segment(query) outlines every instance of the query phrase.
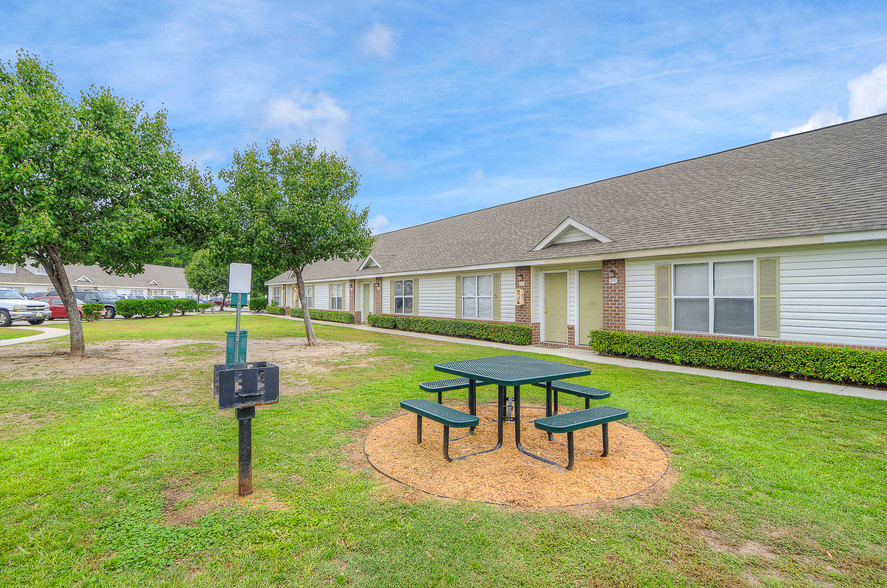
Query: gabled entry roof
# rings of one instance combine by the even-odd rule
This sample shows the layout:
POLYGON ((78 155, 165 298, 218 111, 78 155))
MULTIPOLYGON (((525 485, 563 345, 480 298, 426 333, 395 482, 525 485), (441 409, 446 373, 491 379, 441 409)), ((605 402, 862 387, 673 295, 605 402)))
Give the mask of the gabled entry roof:
POLYGON ((583 224, 568 217, 550 233, 538 244, 533 249, 533 251, 539 251, 550 245, 584 241, 597 241, 603 243, 608 243, 613 241, 602 234, 597 232, 583 224))

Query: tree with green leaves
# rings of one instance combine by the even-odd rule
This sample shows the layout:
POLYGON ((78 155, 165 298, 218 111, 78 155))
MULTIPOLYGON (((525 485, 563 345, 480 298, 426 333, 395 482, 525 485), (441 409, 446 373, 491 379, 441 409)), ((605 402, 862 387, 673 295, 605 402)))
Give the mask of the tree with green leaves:
POLYGON ((0 62, 0 263, 40 262, 64 302, 70 318, 70 355, 81 356, 85 353, 85 341, 75 298, 65 268, 66 264, 98 265, 113 274, 130 275, 141 273, 145 262, 157 257, 170 237, 182 245, 205 239, 214 186, 211 175, 182 162, 180 152, 171 139, 165 112, 146 114, 142 103, 128 101, 113 95, 109 89, 92 87, 74 101, 66 95, 50 64, 44 66, 38 58, 21 50, 15 62, 0 62))
POLYGON ((359 186, 359 175, 345 159, 317 148, 316 142, 284 146, 272 139, 264 151, 252 144, 242 152, 235 151, 230 167, 219 171, 219 177, 228 185, 219 201, 220 227, 215 246, 218 250, 229 252, 229 261, 248 262, 272 276, 291 270, 295 276, 309 345, 317 345, 306 302, 303 273, 306 266, 317 261, 339 258, 350 260, 368 255, 374 241, 367 223, 369 209, 357 210, 352 203, 359 186))
POLYGON ((203 249, 194 253, 192 260, 184 269, 185 276, 189 287, 196 292, 213 296, 218 295, 223 297, 223 303, 222 308, 224 308, 224 299, 228 293, 228 275, 229 271, 228 264, 214 256, 212 251, 208 249, 203 249))

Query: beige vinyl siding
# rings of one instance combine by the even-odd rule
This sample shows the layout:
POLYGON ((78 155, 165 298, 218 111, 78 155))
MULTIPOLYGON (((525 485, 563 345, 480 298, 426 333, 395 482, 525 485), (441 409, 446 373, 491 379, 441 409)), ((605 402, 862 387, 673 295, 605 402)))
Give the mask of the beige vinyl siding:
POLYGON ((757 297, 756 301, 757 325, 757 333, 759 337, 766 337, 779 338, 779 257, 773 257, 769 258, 758 258, 757 263, 757 297))
POLYGON ((654 271, 655 273, 655 331, 667 332, 672 330, 672 295, 673 293, 671 271, 672 273, 672 266, 668 264, 655 265, 654 271))

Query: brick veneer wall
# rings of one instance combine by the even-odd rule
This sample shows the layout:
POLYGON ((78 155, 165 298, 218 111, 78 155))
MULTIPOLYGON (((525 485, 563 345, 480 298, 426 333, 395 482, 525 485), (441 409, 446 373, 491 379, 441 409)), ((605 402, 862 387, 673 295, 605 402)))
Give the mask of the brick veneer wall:
POLYGON ((519 305, 515 304, 515 323, 531 327, 532 334, 531 343, 535 344, 539 343, 541 339, 540 330, 540 323, 532 323, 532 271, 530 266, 519 266, 515 268, 515 289, 523 289, 523 304, 519 305), (523 285, 519 284, 522 280, 523 285))
POLYGON ((602 268, 603 330, 624 331, 626 322, 625 317, 625 259, 620 259, 603 261, 602 268), (615 270, 616 284, 610 284, 610 269, 615 270))

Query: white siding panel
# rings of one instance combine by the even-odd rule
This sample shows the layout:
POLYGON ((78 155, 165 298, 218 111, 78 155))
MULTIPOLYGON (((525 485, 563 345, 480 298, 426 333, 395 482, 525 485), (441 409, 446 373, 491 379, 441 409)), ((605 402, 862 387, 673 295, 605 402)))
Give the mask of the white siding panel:
POLYGON ((322 310, 329 310, 329 296, 330 292, 329 283, 316 283, 314 286, 314 290, 313 307, 322 310))
POLYGON ((514 322, 516 318, 515 309, 515 273, 513 269, 503 271, 501 275, 500 289, 501 299, 501 311, 500 320, 506 322, 514 322))
POLYGON ((418 315, 425 316, 447 318, 455 318, 455 275, 433 275, 419 277, 418 300, 418 315))
POLYGON ((567 324, 575 326, 578 325, 578 314, 577 310, 578 306, 578 273, 574 270, 567 271, 567 324))
POLYGON ((382 295, 381 306, 383 314, 391 314, 391 279, 386 279, 382 281, 382 295))
POLYGON ((780 255, 780 299, 781 337, 786 340, 879 346, 887 346, 887 245, 857 245, 823 248, 812 251, 801 251, 780 255))
POLYGON ((626 261, 626 328, 630 330, 651 331, 655 330, 655 263, 644 261, 630 261, 626 261))

